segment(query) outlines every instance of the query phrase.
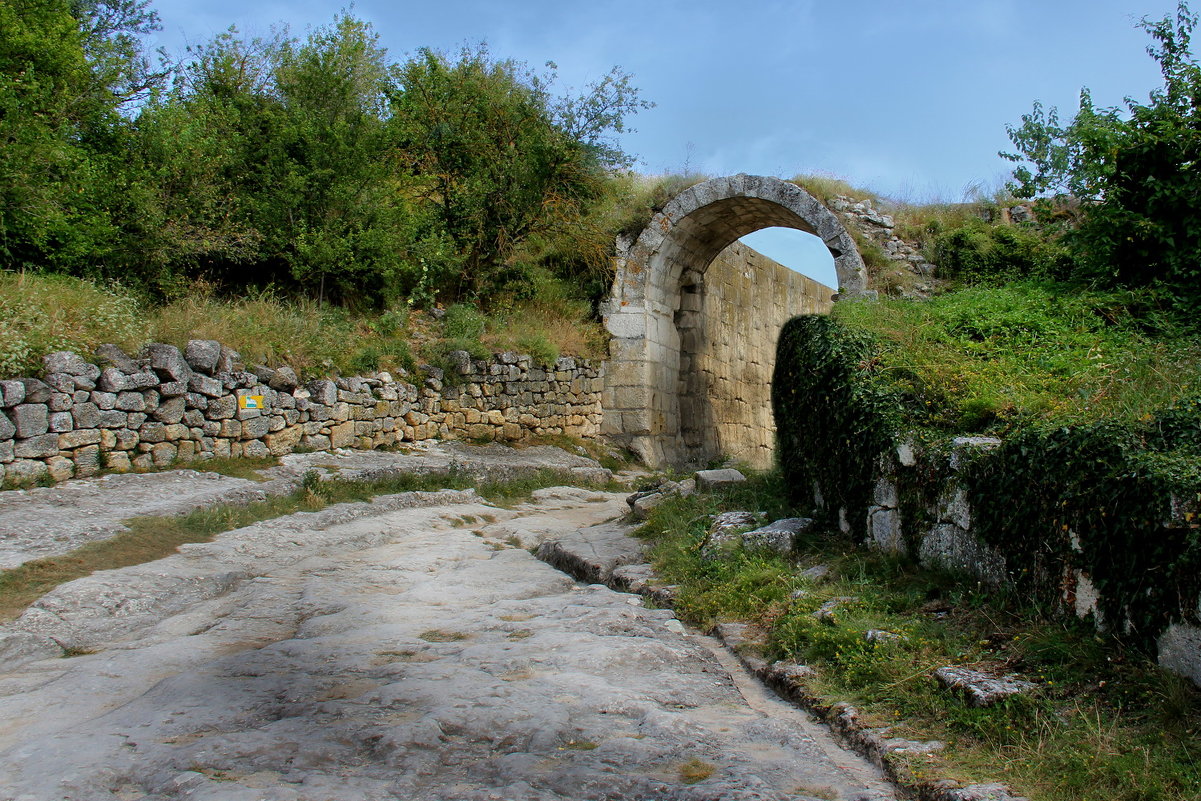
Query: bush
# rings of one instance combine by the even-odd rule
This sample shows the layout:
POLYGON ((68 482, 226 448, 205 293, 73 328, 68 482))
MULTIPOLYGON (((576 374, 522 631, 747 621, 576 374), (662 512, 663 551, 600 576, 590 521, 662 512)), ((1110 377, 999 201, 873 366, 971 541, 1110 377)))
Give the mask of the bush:
POLYGON ((544 366, 553 366, 559 356, 559 348, 543 334, 530 334, 518 339, 517 344, 520 351, 531 356, 536 364, 544 366))
POLYGON ((1069 123, 1061 125, 1054 107, 1046 112, 1037 102, 1031 114, 1023 116, 1021 126, 1007 128, 1017 153, 1001 155, 1021 164, 1014 172, 1016 194, 1033 198, 1047 193, 1066 194, 1083 201, 1083 221, 1067 240, 1092 281, 1102 286, 1148 287, 1163 294, 1195 326, 1201 303, 1201 229, 1195 222, 1201 214, 1201 175, 1195 167, 1201 154, 1201 66, 1191 53, 1190 38, 1199 20, 1184 1, 1179 3, 1175 15, 1154 21, 1144 18, 1139 25, 1155 42, 1146 49, 1159 65, 1164 84, 1152 91, 1146 104, 1126 99, 1126 109, 1095 107, 1087 90, 1081 91, 1079 111, 1069 123))
POLYGON ((1061 280, 1071 277, 1074 261, 1065 246, 1032 228, 1007 225, 990 225, 980 219, 970 219, 962 226, 934 234, 931 250, 932 261, 938 265, 938 276, 971 284, 997 285, 1016 280, 1042 279, 1061 280))
POLYGON ((834 517, 840 507, 855 513, 868 506, 876 457, 890 446, 901 422, 899 394, 880 375, 881 364, 875 339, 866 333, 854 331, 826 316, 804 316, 791 319, 781 331, 772 383, 772 406, 777 429, 777 458, 794 501, 807 505, 815 492, 821 496, 827 517, 834 517))
POLYGON ((446 310, 442 323, 444 337, 451 339, 459 339, 478 340, 483 336, 486 326, 486 320, 483 314, 475 306, 468 304, 455 304, 446 310))

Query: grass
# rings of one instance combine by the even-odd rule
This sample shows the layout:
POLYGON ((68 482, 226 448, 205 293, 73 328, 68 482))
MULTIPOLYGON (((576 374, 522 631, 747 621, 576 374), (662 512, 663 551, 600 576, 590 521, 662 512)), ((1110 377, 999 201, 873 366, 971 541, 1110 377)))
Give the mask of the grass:
POLYGON ((884 343, 883 364, 919 405, 935 410, 933 424, 977 430, 1002 430, 1012 421, 1042 419, 1071 423, 1104 419, 1131 421, 1201 392, 1201 345, 1193 338, 1147 333, 1144 322, 1128 312, 1127 298, 1111 293, 1060 290, 1055 284, 1028 284, 967 288, 920 303, 901 301, 840 304, 833 314, 848 325, 875 333, 884 343))
POLYGON ((696 784, 710 777, 716 770, 716 766, 710 763, 705 762, 696 758, 692 758, 678 767, 678 774, 681 782, 685 784, 696 784))
POLYGON ((59 350, 72 350, 90 355, 98 345, 111 342, 128 349, 140 348, 149 338, 149 328, 143 321, 141 303, 117 286, 106 289, 86 281, 64 276, 23 273, 0 273, 0 378, 40 373, 42 355, 59 350))
POLYGON ((828 206, 838 195, 849 197, 854 201, 870 200, 877 204, 883 202, 883 198, 875 193, 852 185, 844 179, 829 173, 814 173, 795 176, 789 181, 806 190, 810 195, 828 206))
POLYGON ((170 469, 177 469, 183 466, 200 471, 217 473, 234 478, 241 478, 259 482, 269 480, 258 471, 278 466, 280 462, 279 457, 217 457, 185 465, 172 465, 170 469))
POLYGON ((115 343, 134 356, 148 342, 162 342, 183 348, 189 339, 213 339, 238 351, 247 364, 289 365, 306 378, 336 374, 349 375, 401 368, 412 372, 419 362, 436 362, 446 350, 467 349, 480 359, 502 349, 530 353, 539 363, 553 363, 561 354, 596 359, 604 357, 605 336, 587 301, 579 300, 567 284, 540 273, 531 298, 499 300, 486 316, 480 314, 481 328, 471 335, 443 331, 443 325, 429 315, 404 308, 358 312, 305 299, 288 299, 266 291, 239 297, 220 297, 203 283, 194 284, 186 294, 162 305, 151 304, 118 286, 102 287, 78 278, 28 273, 0 273, 0 378, 40 375, 43 355, 58 350, 71 350, 89 359, 99 344, 115 343))
POLYGON ((428 630, 419 635, 419 638, 428 642, 436 642, 440 643, 461 641, 469 638, 470 635, 460 632, 454 632, 443 630, 428 630))
POLYGON ((134 518, 125 522, 128 530, 106 540, 92 542, 66 554, 34 560, 0 573, 0 620, 12 620, 43 595, 61 584, 98 572, 149 562, 174 554, 182 544, 211 541, 217 534, 301 511, 315 511, 340 503, 367 501, 376 496, 403 492, 475 488, 483 498, 500 506, 511 506, 529 499, 536 489, 567 484, 581 484, 572 474, 543 469, 527 476, 503 482, 477 483, 471 476, 461 473, 426 475, 407 474, 373 481, 315 480, 315 474, 308 475, 302 486, 288 494, 246 504, 218 504, 178 516, 134 518))
POLYGON ((767 633, 768 658, 792 659, 817 669, 811 688, 827 704, 846 699, 859 707, 871 725, 893 725, 893 736, 947 741, 949 748, 931 760, 921 757, 903 766, 910 778, 1005 782, 1036 801, 1079 801, 1090 798, 1129 801, 1187 801, 1201 796, 1201 693, 1190 682, 1158 668, 1150 658, 1110 638, 1099 638, 1090 624, 1064 620, 1003 592, 983 592, 970 581, 858 548, 839 535, 813 534, 792 560, 736 548, 717 561, 702 558, 700 548, 711 512, 732 509, 771 509, 769 518, 789 512, 777 498, 778 478, 758 475, 737 491, 673 499, 656 508, 641 531, 661 578, 680 587, 676 612, 699 628, 734 619, 756 624, 767 633), (932 678, 934 668, 955 664, 1000 673, 1016 673, 1038 683, 1035 694, 979 710, 939 688, 932 678), (834 598, 856 598, 837 607, 834 623, 817 621, 812 612, 834 598), (803 579, 800 570, 818 563, 831 567, 826 579, 803 579), (901 635, 897 640, 868 642, 863 635, 871 628, 901 635))

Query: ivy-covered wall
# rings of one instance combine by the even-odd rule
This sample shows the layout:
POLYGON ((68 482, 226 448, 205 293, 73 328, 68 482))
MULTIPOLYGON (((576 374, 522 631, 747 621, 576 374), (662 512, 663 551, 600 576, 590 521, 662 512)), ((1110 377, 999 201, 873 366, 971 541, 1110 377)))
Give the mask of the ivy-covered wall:
POLYGON ((964 436, 925 425, 931 414, 886 369, 873 337, 826 317, 799 317, 786 324, 779 341, 772 400, 779 437, 779 462, 798 505, 811 506, 830 523, 861 540, 993 583, 1006 583, 1061 612, 1093 617, 1099 629, 1161 651, 1161 661, 1201 682, 1201 427, 1201 401, 1182 404, 1135 422, 1060 426, 1035 423, 1013 424, 1002 438, 964 436))

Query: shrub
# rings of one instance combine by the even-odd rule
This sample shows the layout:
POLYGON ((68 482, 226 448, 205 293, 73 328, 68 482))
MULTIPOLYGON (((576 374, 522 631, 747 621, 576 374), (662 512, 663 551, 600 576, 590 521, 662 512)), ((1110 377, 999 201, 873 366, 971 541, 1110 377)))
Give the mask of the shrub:
POLYGON ((772 383, 772 406, 777 428, 778 456, 782 472, 795 501, 806 504, 814 491, 822 497, 827 514, 833 517, 841 506, 852 512, 867 507, 876 458, 892 442, 900 423, 900 396, 882 377, 878 346, 871 335, 849 329, 828 316, 804 316, 791 319, 781 331, 772 383))
POLYGON ((1044 279, 1061 280, 1071 277, 1074 261, 1063 245, 1032 228, 1007 225, 991 225, 978 218, 969 220, 961 226, 937 233, 933 237, 931 256, 940 276, 972 284, 1002 284, 1009 281, 1027 279, 1044 279))
POLYGON ((468 304, 455 304, 446 310, 442 323, 444 336, 449 339, 462 339, 479 340, 484 333, 486 326, 486 320, 483 314, 475 306, 468 304))

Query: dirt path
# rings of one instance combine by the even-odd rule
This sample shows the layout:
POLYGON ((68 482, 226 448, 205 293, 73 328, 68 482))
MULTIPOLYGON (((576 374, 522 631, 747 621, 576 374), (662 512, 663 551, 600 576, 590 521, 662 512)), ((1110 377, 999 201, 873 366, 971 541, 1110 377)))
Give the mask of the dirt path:
POLYGON ((577 583, 520 547, 611 518, 623 510, 622 496, 564 488, 540 491, 533 502, 515 510, 497 509, 468 492, 416 493, 282 518, 235 531, 169 558, 76 581, 57 590, 0 636, 42 638, 75 655, 65 659, 11 647, 0 680, 0 798, 25 801, 116 799, 220 799, 224 801, 402 799, 674 799, 893 798, 873 767, 834 745, 826 732, 760 691, 706 638, 687 633, 669 611, 645 609, 637 597, 577 583))

